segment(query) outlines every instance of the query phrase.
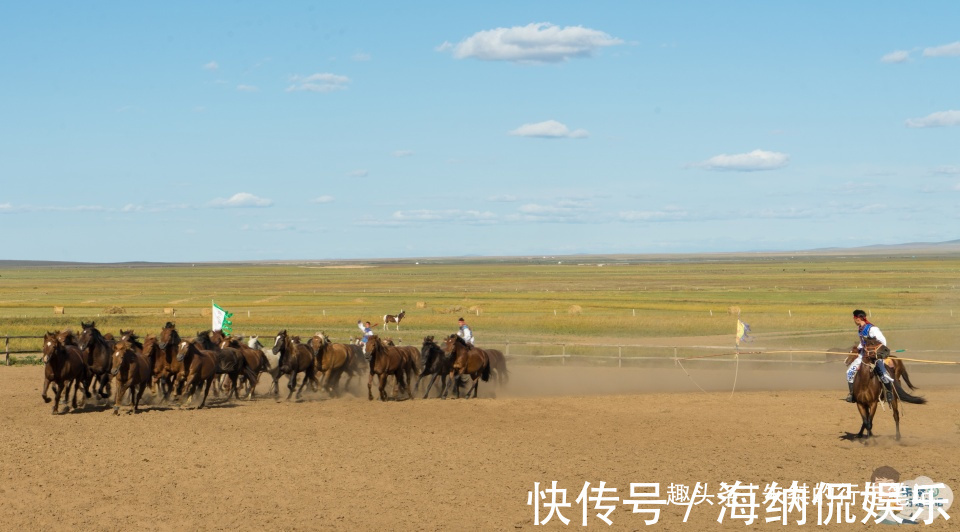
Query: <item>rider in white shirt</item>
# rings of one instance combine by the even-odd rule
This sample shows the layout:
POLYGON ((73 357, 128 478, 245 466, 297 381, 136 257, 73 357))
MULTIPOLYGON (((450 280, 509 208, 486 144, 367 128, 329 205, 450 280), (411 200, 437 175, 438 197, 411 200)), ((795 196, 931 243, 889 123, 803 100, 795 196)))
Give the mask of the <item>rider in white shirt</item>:
MULTIPOLYGON (((865 311, 857 309, 853 313, 854 320, 858 327, 858 332, 859 342, 855 350, 859 355, 850 365, 847 371, 848 388, 850 393, 846 399, 847 402, 855 402, 853 395, 853 383, 856 373, 862 362, 865 340, 869 338, 876 339, 886 347, 886 340, 883 334, 878 327, 868 321, 865 311)), ((891 385, 893 380, 886 371, 883 360, 878 358, 876 366, 876 370, 886 391, 886 396, 888 403, 892 401, 892 392, 891 385)))
POLYGON ((459 325, 459 330, 457 334, 460 337, 469 345, 474 346, 474 339, 472 331, 468 325, 465 322, 464 318, 460 317, 458 321, 459 325))

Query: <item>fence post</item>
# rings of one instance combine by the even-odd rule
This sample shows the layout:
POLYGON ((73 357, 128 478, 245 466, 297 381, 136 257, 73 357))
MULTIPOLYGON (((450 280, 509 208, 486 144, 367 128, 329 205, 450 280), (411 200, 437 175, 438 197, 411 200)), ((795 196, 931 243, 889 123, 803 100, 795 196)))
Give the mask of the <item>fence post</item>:
POLYGON ((618 368, 622 368, 622 346, 618 346, 618 368))
POLYGON ((10 357, 9 336, 8 336, 6 337, 5 338, 5 365, 9 366, 10 364, 10 357))
POLYGON ((510 348, 509 339, 506 343, 506 351, 505 356, 508 357, 510 356, 510 348))
POLYGON ((565 360, 566 356, 565 351, 565 344, 562 344, 562 354, 561 361, 562 365, 565 365, 565 360))

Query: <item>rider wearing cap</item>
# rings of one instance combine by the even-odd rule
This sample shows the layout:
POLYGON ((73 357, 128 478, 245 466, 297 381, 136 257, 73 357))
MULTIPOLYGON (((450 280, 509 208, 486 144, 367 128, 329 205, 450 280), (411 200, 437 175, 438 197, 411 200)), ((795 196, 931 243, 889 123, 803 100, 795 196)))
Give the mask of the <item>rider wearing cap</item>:
MULTIPOLYGON (((859 353, 857 357, 850 365, 847 371, 847 377, 849 394, 845 400, 851 403, 855 402, 853 395, 853 385, 854 377, 862 361, 866 340, 871 337, 885 346, 887 341, 879 328, 868 321, 866 313, 862 310, 858 309, 853 311, 853 318, 858 327, 858 333, 859 343, 851 352, 859 353)), ((892 386, 893 380, 887 372, 879 352, 875 369, 886 392, 887 403, 891 403, 893 399, 892 386)))

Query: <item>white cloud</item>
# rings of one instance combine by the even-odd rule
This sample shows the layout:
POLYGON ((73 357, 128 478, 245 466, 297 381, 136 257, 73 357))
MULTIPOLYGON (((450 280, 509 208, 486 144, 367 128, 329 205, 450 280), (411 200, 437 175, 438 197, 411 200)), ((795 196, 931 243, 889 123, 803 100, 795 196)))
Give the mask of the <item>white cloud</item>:
POLYGON ((466 210, 432 210, 420 209, 422 210, 397 211, 392 214, 392 218, 394 222, 410 223, 419 222, 457 222, 475 224, 488 224, 496 222, 497 218, 495 214, 488 211, 466 210))
POLYGON ((581 129, 570 131, 568 127, 562 123, 554 120, 549 120, 542 122, 522 125, 516 129, 507 134, 515 136, 546 138, 585 138, 590 134, 585 130, 581 129))
POLYGON ((302 91, 326 93, 341 90, 345 90, 350 82, 350 79, 346 76, 329 73, 317 73, 306 76, 295 75, 290 78, 292 84, 285 91, 290 92, 302 91))
POLYGON ((202 68, 206 70, 213 71, 214 71, 218 70, 219 66, 217 62, 215 61, 211 61, 205 64, 204 64, 202 68))
POLYGON ((960 174, 960 166, 954 166, 945 165, 937 167, 932 171, 936 174, 947 175, 956 175, 960 174))
POLYGON ((778 169, 786 165, 789 159, 789 155, 782 153, 766 151, 757 149, 748 153, 730 155, 726 154, 717 155, 701 163, 692 165, 710 170, 729 171, 761 171, 778 169))
POLYGON ((414 155, 414 152, 410 150, 397 150, 392 153, 392 157, 393 156, 398 158, 407 157, 414 155))
POLYGON ((364 52, 358 51, 351 56, 352 60, 360 62, 367 61, 371 61, 371 54, 364 52))
POLYGON ((478 32, 455 45, 446 42, 437 48, 438 51, 453 50, 453 56, 458 59, 471 58, 494 61, 532 62, 559 62, 578 57, 589 57, 602 47, 624 44, 622 40, 612 37, 604 32, 580 26, 561 27, 548 23, 532 23, 525 26, 517 26, 509 28, 498 28, 478 32))
POLYGON ((906 120, 906 126, 912 128, 944 127, 960 125, 960 111, 952 110, 935 112, 922 118, 910 119, 906 120))
POLYGON ((563 222, 570 223, 581 223, 594 221, 593 206, 589 201, 581 200, 562 200, 554 204, 544 204, 532 203, 524 204, 518 209, 518 213, 505 217, 510 221, 557 223, 563 222))
POLYGON ((923 52, 923 57, 939 57, 960 56, 960 41, 938 46, 925 48, 923 52))
POLYGON ((217 198, 210 202, 211 206, 219 208, 231 208, 254 207, 267 207, 273 204, 272 200, 261 198, 249 193, 242 192, 234 195, 227 199, 217 198))
POLYGON ((887 54, 882 57, 881 61, 885 63, 901 63, 909 61, 910 57, 910 53, 907 51, 898 50, 887 54))
POLYGON ((495 202, 515 202, 519 199, 515 196, 507 194, 502 194, 500 195, 496 195, 488 197, 486 201, 495 202))
POLYGON ((255 86, 249 85, 241 84, 236 87, 237 91, 246 92, 259 92, 259 88, 255 86))
POLYGON ((333 202, 335 198, 330 195, 323 195, 318 197, 317 197, 310 200, 311 203, 322 204, 329 203, 333 202))
POLYGON ((348 177, 367 177, 369 173, 368 170, 362 169, 358 169, 352 171, 347 174, 348 177))
POLYGON ((648 221, 652 222, 663 221, 678 221, 690 218, 689 213, 685 210, 675 207, 667 207, 661 210, 647 211, 623 211, 618 214, 618 218, 623 221, 631 222, 636 221, 648 221))
POLYGON ((958 183, 952 188, 955 190, 960 191, 960 183, 958 183))

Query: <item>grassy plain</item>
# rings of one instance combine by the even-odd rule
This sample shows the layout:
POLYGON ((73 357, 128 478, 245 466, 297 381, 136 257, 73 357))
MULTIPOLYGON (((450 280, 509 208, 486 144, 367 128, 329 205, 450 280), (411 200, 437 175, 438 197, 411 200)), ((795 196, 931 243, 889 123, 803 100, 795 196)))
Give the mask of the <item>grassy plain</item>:
MULTIPOLYGON (((819 349, 850 345, 854 339, 850 310, 864 307, 896 346, 946 350, 957 343, 960 324, 960 256, 743 256, 652 258, 637 257, 566 257, 534 259, 443 260, 262 264, 8 265, 0 268, 0 335, 40 336, 44 331, 79 327, 80 321, 95 320, 102 332, 133 328, 142 334, 158 331, 169 319, 187 334, 211 327, 207 311, 212 300, 232 312, 235 333, 271 335, 284 328, 304 336, 322 329, 339 342, 359 332, 355 325, 358 318, 379 323, 383 314, 407 311, 399 333, 389 333, 417 345, 422 335, 455 332, 457 316, 465 316, 482 343, 543 342, 627 344, 694 337, 728 336, 731 346, 737 308, 763 346, 819 349), (164 308, 176 308, 176 317, 164 314, 164 308), (54 307, 64 307, 64 315, 54 315, 54 307)), ((11 340, 12 349, 36 342, 11 340)))

